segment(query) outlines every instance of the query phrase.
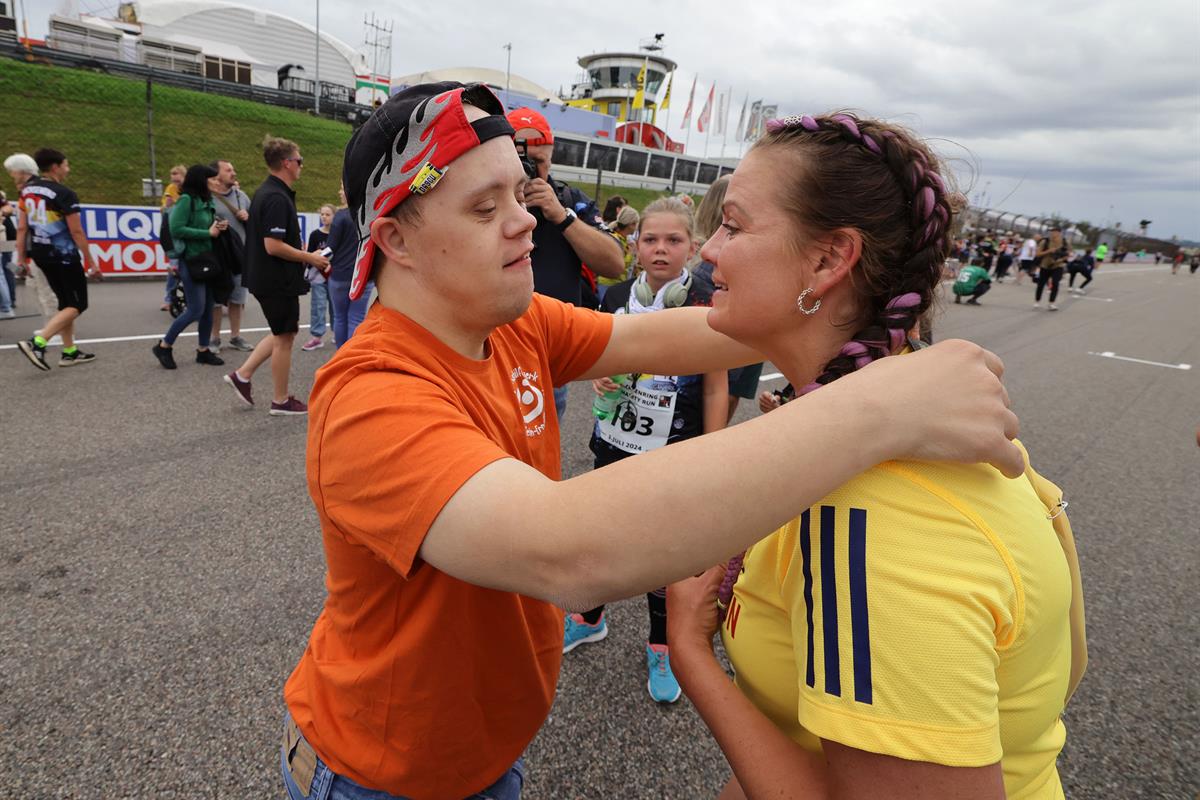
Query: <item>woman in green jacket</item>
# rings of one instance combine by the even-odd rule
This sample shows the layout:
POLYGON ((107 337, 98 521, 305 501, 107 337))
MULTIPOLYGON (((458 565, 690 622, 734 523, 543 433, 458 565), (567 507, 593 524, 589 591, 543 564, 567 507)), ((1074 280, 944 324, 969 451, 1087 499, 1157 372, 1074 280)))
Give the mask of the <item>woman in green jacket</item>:
POLYGON ((188 267, 189 261, 213 250, 213 241, 227 226, 227 222, 215 218, 212 196, 212 185, 217 173, 208 166, 197 164, 188 169, 181 188, 181 195, 170 211, 169 226, 179 264, 178 275, 185 292, 186 308, 172 323, 164 337, 152 347, 152 351, 164 369, 176 369, 172 346, 180 333, 193 322, 198 322, 199 344, 196 355, 196 363, 222 366, 223 360, 209 350, 209 343, 214 302, 213 289, 209 283, 194 281, 188 267))

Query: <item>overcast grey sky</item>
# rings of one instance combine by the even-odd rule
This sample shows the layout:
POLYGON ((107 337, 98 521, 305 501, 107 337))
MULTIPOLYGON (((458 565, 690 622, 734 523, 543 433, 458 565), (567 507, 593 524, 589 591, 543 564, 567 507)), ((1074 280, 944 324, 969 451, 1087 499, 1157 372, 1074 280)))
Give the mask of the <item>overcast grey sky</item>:
MULTIPOLYGON (((358 48, 363 42, 363 16, 367 11, 394 22, 393 75, 454 66, 505 68, 504 43, 512 41, 512 71, 553 90, 568 87, 581 71, 575 59, 586 52, 635 48, 640 39, 665 32, 666 55, 680 63, 673 92, 670 136, 683 140, 679 127, 693 76, 698 74, 697 111, 714 79, 720 91, 733 87, 732 129, 745 94, 779 104, 781 115, 851 108, 906 124, 934 142, 941 154, 953 158, 961 189, 991 206, 1034 215, 1056 213, 1097 224, 1120 221, 1123 229, 1133 229, 1140 218, 1152 219, 1151 235, 1200 240, 1200 3, 1195 0, 992 2, 985 0, 910 0, 904 4, 869 0, 801 4, 779 0, 739 2, 568 3, 546 0, 505 3, 476 0, 321 0, 321 28, 358 48)), ((251 4, 311 22, 316 0, 255 0, 251 4)), ((45 3, 28 0, 33 35, 45 34, 45 3)), ((81 10, 112 11, 116 0, 77 0, 81 10)), ((689 153, 703 153, 704 137, 692 131, 689 153)), ((713 137, 708 154, 717 155, 721 139, 713 137)))

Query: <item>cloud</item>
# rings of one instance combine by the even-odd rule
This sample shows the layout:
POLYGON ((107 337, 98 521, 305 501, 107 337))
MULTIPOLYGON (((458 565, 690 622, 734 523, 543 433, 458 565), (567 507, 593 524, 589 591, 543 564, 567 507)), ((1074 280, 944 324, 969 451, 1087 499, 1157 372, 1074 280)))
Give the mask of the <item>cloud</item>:
MULTIPOLYGON (((398 75, 450 66, 505 67, 504 43, 512 42, 512 70, 551 90, 566 89, 582 74, 576 58, 589 52, 636 49, 639 39, 666 32, 667 56, 680 63, 674 90, 671 135, 676 137, 691 80, 698 72, 697 106, 715 79, 719 92, 734 88, 732 131, 744 96, 778 103, 782 114, 850 107, 904 124, 935 141, 939 151, 975 164, 974 184, 1010 188, 1025 179, 1006 207, 1035 214, 1051 197, 1062 214, 1096 221, 1113 212, 1129 224, 1144 216, 1156 219, 1155 231, 1200 239, 1200 31, 1196 0, 1147 0, 1134 4, 1112 0, 1012 4, 993 0, 912 0, 903 4, 866 0, 813 4, 768 0, 732 4, 659 0, 642 4, 633 12, 607 4, 563 4, 558 0, 528 0, 516 5, 463 0, 418 4, 387 0, 323 0, 321 28, 358 47, 362 41, 364 11, 394 21, 393 73, 398 75)), ((308 19, 313 11, 290 0, 256 0, 259 7, 308 19)), ((692 151, 703 147, 701 135, 691 136, 692 151)))

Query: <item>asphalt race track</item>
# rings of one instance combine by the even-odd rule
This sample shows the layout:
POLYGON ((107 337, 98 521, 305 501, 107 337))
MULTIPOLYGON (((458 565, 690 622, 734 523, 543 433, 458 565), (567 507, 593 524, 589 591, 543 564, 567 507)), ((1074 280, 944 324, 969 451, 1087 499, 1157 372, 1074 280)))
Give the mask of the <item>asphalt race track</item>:
MULTIPOLYGON (((91 309, 79 323, 82 338, 144 337, 83 345, 98 355, 95 365, 39 373, 10 345, 38 325, 37 317, 0 321, 0 395, 4 398, 0 498, 0 796, 15 798, 280 798, 278 747, 282 720, 281 686, 299 656, 324 597, 321 537, 303 480, 304 420, 267 417, 268 369, 257 379, 260 408, 244 411, 220 379, 223 370, 191 362, 192 337, 179 339, 177 372, 164 372, 149 352, 153 337, 166 329, 158 282, 93 284, 91 309)), ((978 307, 945 305, 935 335, 969 337, 1002 355, 1006 380, 1037 468, 1064 487, 1082 556, 1090 636, 1091 668, 1067 715, 1068 742, 1059 765, 1070 798, 1194 798, 1200 787, 1200 629, 1195 608, 1200 571, 1200 276, 1126 262, 1101 269, 1087 297, 1060 296, 1060 311, 1032 310, 1032 286, 997 285, 978 307)), ((610 638, 567 655, 552 716, 528 751, 527 798, 714 798, 729 772, 688 702, 657 708, 645 693, 645 600, 640 597, 610 606, 610 638)), ((564 452, 568 476, 588 470, 589 386, 575 385, 565 425, 564 452)), ((315 370, 333 353, 331 347, 294 356, 293 389, 304 398, 315 370)), ((712 465, 713 502, 737 502, 737 476, 712 465)), ((21 289, 18 313, 30 313, 36 303, 21 289)), ((743 402, 738 421, 759 412, 743 402)), ((246 325, 264 325, 256 307, 246 325)))

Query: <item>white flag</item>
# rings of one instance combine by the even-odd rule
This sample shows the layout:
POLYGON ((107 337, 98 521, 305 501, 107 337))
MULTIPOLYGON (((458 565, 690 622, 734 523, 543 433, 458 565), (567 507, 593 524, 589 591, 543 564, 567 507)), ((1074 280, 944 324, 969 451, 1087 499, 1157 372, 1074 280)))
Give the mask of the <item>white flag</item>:
POLYGON ((735 141, 743 141, 745 137, 745 128, 748 100, 748 92, 747 92, 739 118, 739 120, 735 134, 735 141))
POLYGON ((767 121, 778 117, 778 104, 763 106, 757 133, 760 137, 765 131, 765 126, 767 121))
POLYGON ((745 141, 755 141, 758 136, 757 132, 761 121, 762 105, 762 101, 758 100, 751 104, 749 117, 745 133, 745 141))

